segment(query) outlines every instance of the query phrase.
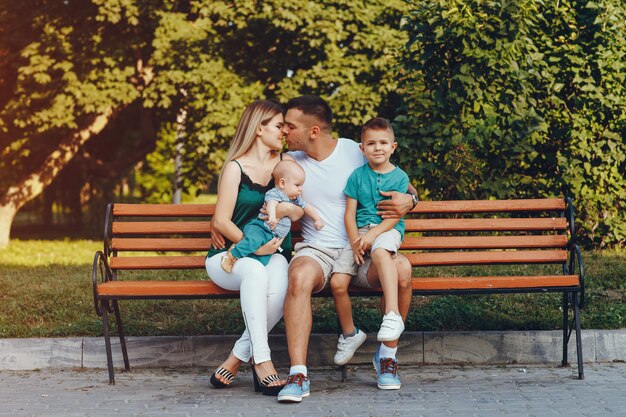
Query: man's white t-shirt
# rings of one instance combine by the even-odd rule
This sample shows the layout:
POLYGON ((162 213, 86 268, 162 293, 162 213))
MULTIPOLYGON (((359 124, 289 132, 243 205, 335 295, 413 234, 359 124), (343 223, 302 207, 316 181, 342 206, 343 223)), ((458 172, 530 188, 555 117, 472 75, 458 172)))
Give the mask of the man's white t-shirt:
POLYGON ((348 242, 348 238, 344 222, 344 217, 346 205, 346 197, 343 191, 349 177, 355 169, 363 165, 366 161, 357 143, 350 139, 340 138, 332 154, 322 161, 318 161, 308 156, 302 151, 288 152, 305 171, 306 178, 302 188, 302 196, 305 201, 317 210, 325 225, 320 231, 316 230, 313 220, 306 215, 301 219, 303 242, 316 244, 329 248, 344 248, 348 242))

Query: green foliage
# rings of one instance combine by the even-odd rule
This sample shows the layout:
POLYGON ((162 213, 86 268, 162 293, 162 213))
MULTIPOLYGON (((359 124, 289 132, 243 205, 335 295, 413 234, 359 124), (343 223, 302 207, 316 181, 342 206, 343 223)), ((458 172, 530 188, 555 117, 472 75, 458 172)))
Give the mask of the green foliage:
POLYGON ((401 58, 400 91, 404 99, 402 114, 397 119, 401 163, 407 168, 423 196, 432 199, 491 198, 514 198, 569 195, 573 197, 579 215, 577 219, 584 244, 600 246, 623 244, 626 240, 626 216, 623 205, 626 198, 626 66, 625 7, 619 1, 583 2, 491 1, 433 1, 413 2, 404 27, 411 39, 401 58))
POLYGON ((284 101, 298 94, 313 93, 327 97, 336 112, 336 131, 345 137, 355 136, 362 121, 379 113, 391 118, 395 112, 397 83, 392 64, 394 52, 406 43, 407 36, 400 28, 401 18, 408 6, 401 0, 354 1, 338 0, 323 2, 273 0, 260 2, 254 0, 230 1, 93 0, 88 2, 45 0, 30 0, 19 2, 3 2, 0 6, 0 83, 0 186, 7 187, 15 183, 55 151, 60 139, 88 126, 93 117, 109 107, 116 110, 106 129, 86 145, 83 167, 92 189, 105 189, 103 198, 109 197, 112 189, 149 151, 160 152, 142 163, 142 178, 151 177, 142 190, 151 201, 167 200, 173 162, 171 128, 181 108, 187 111, 183 165, 184 186, 189 193, 213 179, 220 168, 236 124, 246 104, 256 99, 272 98, 284 101), (101 175, 108 165, 114 167, 114 175, 101 175))

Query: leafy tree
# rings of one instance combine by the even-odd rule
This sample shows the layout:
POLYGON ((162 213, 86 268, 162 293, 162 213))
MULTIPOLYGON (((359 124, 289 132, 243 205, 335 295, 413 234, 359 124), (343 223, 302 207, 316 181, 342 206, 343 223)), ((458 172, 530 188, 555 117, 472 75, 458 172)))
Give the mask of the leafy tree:
POLYGON ((601 246, 626 242, 623 203, 626 193, 626 100, 624 56, 626 52, 625 8, 619 1, 583 2, 490 1, 435 0, 412 3, 405 25, 410 40, 401 58, 400 85, 404 100, 402 115, 398 117, 401 158, 425 196, 432 198, 514 198, 569 195, 574 198, 585 242, 601 246))
MULTIPOLYGON (((185 186, 189 189, 211 178, 218 170, 242 109, 248 102, 260 98, 288 98, 296 94, 316 93, 328 98, 336 113, 337 128, 343 135, 354 135, 360 123, 378 113, 393 117, 396 83, 390 63, 395 49, 407 40, 399 25, 406 6, 401 0, 358 1, 338 0, 320 3, 305 0, 283 1, 226 1, 92 0, 88 2, 73 0, 29 0, 0 3, 0 155, 0 246, 8 244, 10 226, 16 212, 51 183, 73 158, 82 158, 87 178, 97 182, 103 175, 113 183, 157 147, 156 140, 162 140, 161 149, 171 138, 168 134, 180 108, 187 110, 184 162, 185 186)), ((164 172, 167 160, 152 157, 143 165, 147 171, 164 172)), ((161 183, 145 193, 161 193, 161 183)))

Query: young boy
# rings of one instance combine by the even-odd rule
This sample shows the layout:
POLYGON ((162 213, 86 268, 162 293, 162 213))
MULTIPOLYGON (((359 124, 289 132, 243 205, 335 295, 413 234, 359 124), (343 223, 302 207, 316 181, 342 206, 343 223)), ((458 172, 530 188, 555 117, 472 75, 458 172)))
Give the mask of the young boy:
POLYGON ((374 364, 378 374, 378 386, 382 389, 400 389, 400 382, 395 373, 394 378, 381 380, 380 358, 389 358, 395 361, 396 348, 388 346, 384 343, 397 341, 404 329, 404 323, 399 313, 398 300, 398 281, 397 272, 393 260, 402 242, 405 227, 402 219, 382 219, 377 213, 376 204, 383 199, 379 191, 390 191, 407 192, 409 181, 407 174, 388 160, 397 146, 392 127, 387 119, 373 118, 362 127, 360 148, 368 162, 353 172, 349 178, 344 191, 347 197, 347 202, 344 220, 350 244, 345 247, 334 267, 342 271, 350 271, 350 273, 332 273, 331 286, 342 333, 339 337, 337 351, 334 360, 335 364, 342 365, 350 360, 359 346, 366 340, 366 334, 354 326, 351 304, 347 289, 350 284, 363 287, 370 287, 367 277, 367 271, 372 263, 376 268, 383 291, 385 314, 376 339, 382 343, 375 357, 374 364), (351 269, 346 267, 347 263, 351 263, 351 269))
POLYGON ((301 188, 305 178, 305 171, 293 160, 283 160, 277 164, 272 173, 274 179, 275 187, 266 192, 265 197, 267 220, 263 221, 265 215, 260 213, 257 219, 251 221, 243 228, 244 238, 237 243, 233 244, 222 259, 221 265, 225 272, 231 272, 237 260, 242 257, 253 256, 266 266, 269 261, 271 255, 258 256, 253 254, 260 247, 275 237, 282 240, 289 232, 291 227, 291 221, 288 217, 276 218, 276 208, 279 202, 289 202, 303 208, 305 213, 315 221, 315 227, 319 230, 325 225, 316 210, 305 202, 301 196, 301 188))

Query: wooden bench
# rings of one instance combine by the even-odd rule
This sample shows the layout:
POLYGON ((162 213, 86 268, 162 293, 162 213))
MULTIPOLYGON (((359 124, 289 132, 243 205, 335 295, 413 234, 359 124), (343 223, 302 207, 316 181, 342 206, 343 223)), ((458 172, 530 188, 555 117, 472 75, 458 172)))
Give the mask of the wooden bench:
MULTIPOLYGON (((580 251, 575 240, 574 215, 571 199, 527 199, 522 200, 448 201, 420 202, 405 219, 407 233, 401 249, 414 267, 474 265, 481 266, 516 264, 553 264, 562 266, 555 275, 498 276, 487 273, 481 276, 414 277, 412 283, 414 295, 530 293, 562 292, 563 346, 562 366, 567 365, 567 346, 572 330, 575 330, 579 379, 583 379, 583 369, 579 310, 584 300, 584 270, 580 251)), ((205 253, 211 242, 211 219, 215 205, 203 204, 109 204, 106 213, 103 251, 96 252, 93 264, 93 290, 96 313, 102 317, 110 383, 115 384, 110 337, 109 315, 114 314, 126 371, 130 368, 118 301, 123 300, 146 299, 182 299, 237 298, 239 293, 221 289, 200 272, 196 281, 153 280, 125 280, 120 272, 130 270, 204 269, 205 253), (137 251, 153 252, 152 256, 134 256, 137 251), (172 255, 167 252, 193 253, 189 255, 172 255)), ((381 295, 380 291, 351 287, 350 294, 356 296, 381 295)), ((294 242, 299 240, 297 227, 294 227, 294 242)), ((316 296, 332 296, 328 290, 316 296)))

